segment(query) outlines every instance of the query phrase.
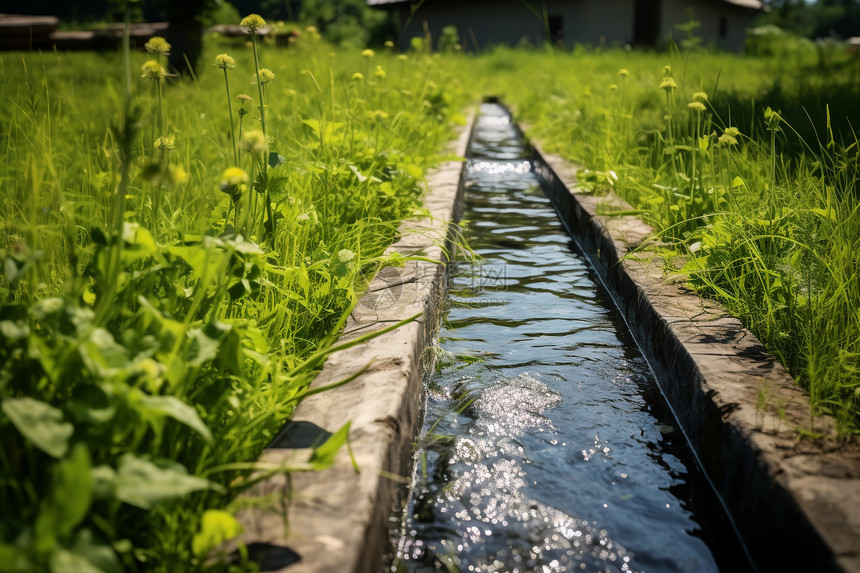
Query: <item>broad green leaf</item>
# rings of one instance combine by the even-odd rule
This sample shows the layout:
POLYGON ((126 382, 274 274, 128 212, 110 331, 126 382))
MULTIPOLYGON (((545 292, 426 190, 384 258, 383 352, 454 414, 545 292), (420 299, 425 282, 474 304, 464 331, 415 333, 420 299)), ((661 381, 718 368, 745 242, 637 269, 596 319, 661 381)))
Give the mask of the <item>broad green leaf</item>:
POLYGON ((207 255, 210 250, 194 246, 171 246, 167 248, 169 253, 181 259, 190 266, 194 274, 198 278, 204 276, 207 264, 207 255))
POLYGON ((745 181, 739 176, 737 176, 733 179, 732 184, 732 188, 738 188, 736 187, 746 186, 745 181))
POLYGON ((337 453, 347 440, 351 423, 352 422, 348 422, 333 434, 321 445, 313 451, 308 461, 312 468, 317 471, 325 469, 331 466, 334 462, 337 453))
POLYGON ((169 417, 185 425, 199 433, 208 443, 212 443, 212 433, 202 420, 195 408, 173 396, 156 396, 144 395, 141 400, 141 405, 147 412, 169 417))
POLYGON ((119 462, 116 481, 116 496, 119 500, 142 509, 148 510, 161 503, 186 496, 194 492, 208 489, 214 485, 207 480, 188 474, 186 469, 177 463, 161 459, 158 464, 128 453, 122 456, 119 462))
POLYGON ((421 180, 423 178, 424 174, 423 170, 419 166, 411 164, 406 164, 403 168, 405 172, 415 179, 421 180))
POLYGON ((89 509, 92 497, 92 483, 90 457, 87 448, 82 444, 77 444, 72 450, 71 455, 57 464, 55 471, 55 482, 53 487, 52 502, 56 507, 56 521, 54 526, 60 534, 68 534, 83 520, 89 509))
POLYGON ((149 230, 136 223, 125 222, 123 228, 123 239, 125 243, 125 247, 122 252, 122 257, 123 261, 126 265, 137 260, 148 257, 156 253, 158 249, 157 245, 149 230))
POLYGON ((0 404, 0 408, 22 435, 35 446, 55 458, 62 458, 68 450, 69 440, 74 431, 73 425, 63 421, 63 415, 61 411, 41 401, 27 397, 21 398, 7 398, 0 404))
POLYGON ((192 549, 194 554, 199 557, 204 556, 213 548, 240 535, 243 531, 243 527, 232 514, 219 510, 206 510, 202 517, 199 532, 194 535, 192 542, 192 549))
POLYGON ((129 362, 128 350, 116 342, 112 334, 103 328, 95 328, 92 332, 89 339, 78 348, 84 363, 92 373, 104 378, 111 377, 127 366, 129 362))
POLYGON ((117 475, 113 468, 107 465, 100 465, 91 469, 92 489, 92 495, 94 499, 102 500, 115 497, 116 487, 117 475))
POLYGON ((6 545, 0 544, 0 572, 7 573, 30 573, 35 569, 28 559, 25 551, 17 546, 13 545, 6 545))
POLYGON ((121 569, 115 553, 109 546, 99 544, 93 541, 91 532, 83 529, 78 536, 71 550, 59 549, 52 554, 50 562, 50 573, 119 573, 121 569))
POLYGON ((30 332, 29 326, 24 321, 18 321, 4 320, 0 322, 0 335, 10 341, 21 340, 26 338, 30 332))
POLYGON ((811 212, 820 216, 833 222, 838 222, 838 220, 835 209, 810 208, 811 212))
POLYGON ((113 418, 116 410, 104 388, 96 385, 78 385, 73 391, 71 399, 68 403, 67 410, 75 420, 93 424, 102 424, 113 418))
POLYGON ((222 343, 222 339, 225 333, 221 333, 216 329, 207 329, 195 328, 189 330, 187 335, 191 340, 186 355, 186 359, 188 363, 194 366, 200 366, 215 359, 218 355, 219 349, 222 343))

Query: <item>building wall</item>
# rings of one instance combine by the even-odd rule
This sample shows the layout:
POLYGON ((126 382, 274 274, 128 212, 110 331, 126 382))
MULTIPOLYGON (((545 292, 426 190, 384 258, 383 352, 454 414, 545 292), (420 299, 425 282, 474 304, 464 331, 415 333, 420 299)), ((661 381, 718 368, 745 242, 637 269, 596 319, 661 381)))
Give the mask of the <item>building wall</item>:
MULTIPOLYGON (((634 0, 546 0, 542 3, 535 0, 528 2, 535 10, 530 10, 522 0, 496 0, 492 2, 479 2, 464 0, 435 0, 425 2, 410 19, 410 6, 401 6, 399 14, 402 29, 401 48, 407 48, 412 37, 424 37, 426 24, 435 45, 444 26, 456 25, 463 48, 470 51, 500 44, 515 45, 523 43, 540 46, 546 40, 547 32, 542 12, 545 5, 547 16, 561 16, 564 46, 569 47, 576 43, 592 45, 621 45, 634 42, 634 0)), ((660 12, 658 37, 667 39, 671 36, 679 43, 682 35, 673 26, 690 21, 690 11, 703 25, 694 33, 703 39, 704 45, 713 45, 721 50, 736 51, 742 50, 745 39, 745 30, 752 18, 751 12, 719 0, 661 0, 655 4, 660 12), (721 37, 720 18, 725 18, 725 35, 721 37)))
POLYGON ((578 43, 597 45, 614 45, 632 43, 633 39, 634 11, 634 4, 632 0, 582 0, 584 5, 582 28, 573 40, 578 43))
POLYGON ((691 18, 701 22, 701 26, 694 31, 694 35, 700 37, 704 46, 713 46, 723 51, 738 52, 743 50, 746 37, 746 30, 750 25, 755 15, 753 11, 724 2, 715 0, 662 0, 661 29, 661 37, 674 39, 679 45, 687 34, 679 31, 674 26, 688 22, 691 18), (721 20, 725 28, 721 31, 721 20))
POLYGON ((482 49, 495 44, 517 45, 520 41, 525 39, 534 44, 541 43, 545 35, 543 22, 520 3, 513 0, 500 0, 491 6, 472 3, 447 0, 437 0, 425 3, 409 20, 410 7, 402 8, 400 14, 401 26, 404 31, 401 37, 402 48, 408 46, 410 38, 417 36, 425 37, 425 23, 435 44, 444 26, 456 25, 463 47, 469 50, 482 49))

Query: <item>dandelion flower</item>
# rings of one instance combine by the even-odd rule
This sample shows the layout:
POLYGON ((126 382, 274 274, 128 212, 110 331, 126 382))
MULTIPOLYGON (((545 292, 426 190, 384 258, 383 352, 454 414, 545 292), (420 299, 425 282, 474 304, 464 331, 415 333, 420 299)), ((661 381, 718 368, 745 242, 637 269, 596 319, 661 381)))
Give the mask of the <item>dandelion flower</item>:
POLYGON ((397 57, 399 61, 404 61, 408 59, 407 55, 403 54, 399 54, 397 57))
POLYGON ((708 97, 706 93, 702 92, 695 92, 693 95, 693 100, 699 102, 706 102, 708 101, 708 97))
POLYGON ((224 70, 233 69, 237 66, 236 65, 234 58, 225 53, 223 53, 216 56, 214 66, 224 70))
POLYGON ((146 51, 155 55, 163 56, 167 56, 170 54, 171 44, 166 41, 163 37, 157 36, 153 36, 150 40, 146 42, 145 47, 146 51))
POLYGON ((617 84, 612 83, 614 84, 609 84, 609 86, 608 86, 610 91, 617 91, 618 87, 617 84))
POLYGON ((700 112, 702 112, 706 110, 706 108, 704 104, 698 101, 694 101, 687 104, 687 108, 700 112))
POLYGON ((258 74, 258 75, 255 79, 254 83, 260 82, 259 83, 264 86, 276 78, 275 74, 268 68, 260 68, 258 74))
POLYGON ((154 144, 155 149, 159 151, 173 151, 175 148, 175 137, 176 136, 172 135, 158 137, 154 144))
POLYGON ((366 58, 372 58, 374 55, 374 51, 370 49, 366 49, 361 52, 362 56, 366 58))
POLYGON ((229 184, 227 185, 237 186, 241 184, 247 184, 249 181, 249 175, 242 169, 238 167, 232 167, 225 170, 222 174, 222 182, 229 184))
POLYGON ((177 185, 187 183, 189 176, 182 166, 174 165, 170 165, 165 174, 165 182, 171 184, 177 185))
POLYGON ((729 133, 725 133, 718 138, 719 144, 726 146, 733 146, 738 144, 737 140, 734 136, 727 134, 729 133))
POLYGON ((372 119, 376 121, 381 121, 389 118, 389 114, 382 110, 373 110, 370 115, 372 119))
POLYGON ((781 110, 774 111, 769 105, 764 112, 764 117, 767 127, 768 131, 780 131, 780 124, 783 120, 781 116, 781 110))
POLYGON ((354 81, 360 81, 364 80, 364 76, 361 72, 357 72, 352 75, 351 79, 354 81))
POLYGON ((141 77, 153 80, 160 80, 166 77, 167 73, 164 67, 159 64, 156 60, 149 60, 141 66, 141 77))
POLYGON ((671 75, 672 71, 672 69, 670 65, 665 65, 663 71, 664 75, 669 76, 671 75))
POLYGON ((739 130, 735 127, 728 127, 723 130, 723 131, 725 135, 727 135, 731 137, 738 137, 741 135, 739 130))
POLYGON ((629 76, 629 71, 626 69, 623 68, 618 71, 618 75, 622 77, 623 78, 627 78, 625 77, 629 76))
POLYGON ((250 14, 241 20, 240 25, 241 26, 246 28, 253 33, 254 32, 266 26, 266 22, 260 15, 256 14, 250 14))
POLYGON ((218 186, 219 190, 229 195, 235 204, 240 199, 244 188, 250 181, 248 174, 242 169, 238 167, 232 167, 227 169, 222 173, 222 177, 218 186))
POLYGON ((245 132, 242 138, 240 145, 243 150, 252 153, 261 153, 265 152, 267 145, 265 134, 260 130, 250 130, 245 132))
POLYGON ((389 40, 388 40, 384 42, 384 46, 387 48, 393 48, 394 46, 394 45, 393 41, 389 40))
POLYGON ((660 88, 668 92, 670 92, 678 87, 677 85, 671 76, 667 76, 661 81, 660 88))
POLYGON ((377 65, 373 75, 377 78, 380 79, 384 79, 388 76, 387 75, 384 69, 379 65, 377 65))

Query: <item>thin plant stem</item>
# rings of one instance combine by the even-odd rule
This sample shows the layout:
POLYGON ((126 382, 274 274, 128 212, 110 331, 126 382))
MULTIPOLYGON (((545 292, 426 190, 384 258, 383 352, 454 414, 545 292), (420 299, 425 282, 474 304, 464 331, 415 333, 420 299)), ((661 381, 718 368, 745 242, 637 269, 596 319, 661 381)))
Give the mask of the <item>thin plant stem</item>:
MULTIPOLYGON (((267 133, 265 117, 265 106, 262 82, 260 80, 258 56, 257 50, 256 35, 255 31, 251 31, 252 46, 255 70, 257 80, 258 94, 260 100, 259 105, 261 124, 261 128, 265 137, 267 133)), ((266 136, 265 141, 266 148, 268 145, 268 141, 266 136)))
MULTIPOLYGON (((223 68, 225 83, 228 107, 229 119, 235 166, 239 166, 239 161, 237 145, 232 117, 232 104, 230 94, 229 83, 226 66, 225 68, 223 68)), ((240 126, 241 124, 241 117, 240 119, 240 126)))

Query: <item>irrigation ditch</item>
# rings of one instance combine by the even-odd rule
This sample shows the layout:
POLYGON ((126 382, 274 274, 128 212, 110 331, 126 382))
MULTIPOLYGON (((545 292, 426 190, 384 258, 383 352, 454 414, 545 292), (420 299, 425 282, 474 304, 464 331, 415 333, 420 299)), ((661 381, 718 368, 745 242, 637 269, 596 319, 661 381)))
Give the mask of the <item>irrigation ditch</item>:
MULTIPOLYGON (((660 257, 640 247, 652 229, 635 217, 598 214, 631 209, 620 198, 577 193, 576 166, 546 153, 532 141, 530 165, 560 219, 618 312, 645 360, 695 462, 742 540, 736 551, 749 551, 750 570, 860 571, 860 448, 836 442, 833 421, 826 416, 811 417, 807 396, 749 331, 717 304, 703 299, 664 277, 660 257)), ((373 572, 383 570, 383 558, 392 551, 392 509, 404 506, 416 459, 413 448, 422 419, 436 352, 434 346, 445 305, 447 285, 446 256, 459 230, 466 176, 463 161, 450 161, 429 175, 426 206, 431 216, 404 224, 401 240, 391 247, 404 255, 419 254, 430 260, 412 260, 402 268, 381 270, 355 308, 342 337, 342 342, 421 313, 418 319, 369 342, 331 356, 313 386, 332 384, 370 365, 353 383, 306 398, 260 459, 265 463, 290 465, 306 461, 312 448, 351 419, 350 451, 342 450, 331 468, 322 472, 279 474, 258 484, 248 497, 256 500, 237 515, 245 530, 242 540, 263 571, 318 572, 373 572)), ((475 121, 473 116, 451 150, 459 156, 466 156, 475 121)))

